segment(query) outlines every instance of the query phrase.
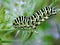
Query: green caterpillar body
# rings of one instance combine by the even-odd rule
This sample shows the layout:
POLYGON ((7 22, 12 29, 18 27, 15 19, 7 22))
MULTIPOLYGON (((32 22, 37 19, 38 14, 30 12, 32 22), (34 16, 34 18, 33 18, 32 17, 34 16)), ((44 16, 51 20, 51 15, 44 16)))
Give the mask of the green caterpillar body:
POLYGON ((16 28, 30 28, 35 29, 37 25, 39 25, 40 24, 51 16, 56 14, 56 11, 54 7, 51 7, 47 6, 49 7, 45 7, 39 10, 31 16, 30 17, 22 16, 17 17, 14 21, 13 26, 16 28))

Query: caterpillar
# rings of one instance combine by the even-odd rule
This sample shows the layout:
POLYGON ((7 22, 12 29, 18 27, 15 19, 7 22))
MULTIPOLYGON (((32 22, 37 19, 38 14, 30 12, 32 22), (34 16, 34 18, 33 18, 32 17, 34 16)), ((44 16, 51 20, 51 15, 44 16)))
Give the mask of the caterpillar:
POLYGON ((48 6, 48 7, 41 8, 40 10, 36 11, 36 13, 35 13, 29 17, 25 16, 20 16, 15 19, 13 25, 15 28, 29 28, 36 29, 36 25, 37 26, 50 17, 50 16, 55 15, 56 15, 56 9, 53 7, 48 6))

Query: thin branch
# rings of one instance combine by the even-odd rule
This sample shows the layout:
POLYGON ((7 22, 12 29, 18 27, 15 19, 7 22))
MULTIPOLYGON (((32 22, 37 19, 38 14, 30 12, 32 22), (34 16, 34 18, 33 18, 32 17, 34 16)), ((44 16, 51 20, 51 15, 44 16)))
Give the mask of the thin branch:
POLYGON ((3 40, 5 41, 0 41, 0 43, 11 43, 16 42, 20 42, 20 40, 3 40))
POLYGON ((59 35, 59 39, 60 37, 60 28, 58 24, 56 24, 59 35))

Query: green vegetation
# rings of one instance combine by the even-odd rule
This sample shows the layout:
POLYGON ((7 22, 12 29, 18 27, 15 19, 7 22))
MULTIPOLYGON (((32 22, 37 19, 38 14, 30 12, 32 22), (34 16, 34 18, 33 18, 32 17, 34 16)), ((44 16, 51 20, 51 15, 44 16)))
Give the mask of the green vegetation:
MULTIPOLYGON (((12 25, 13 22, 15 18, 22 15, 26 16, 30 16, 35 12, 44 7, 51 5, 54 7, 56 7, 56 9, 60 8, 60 0, 20 0, 22 1, 16 0, 1 0, 0 3, 0 45, 14 45, 15 42, 18 42, 16 44, 20 42, 20 45, 54 45, 54 42, 53 42, 55 38, 54 39, 53 34, 50 33, 55 31, 47 32, 50 31, 50 28, 53 28, 52 25, 53 24, 55 23, 59 25, 60 25, 60 12, 59 12, 54 16, 43 22, 41 25, 37 26, 37 29, 35 31, 37 32, 34 32, 30 39, 27 41, 25 41, 27 42, 23 44, 23 41, 29 36, 31 31, 29 30, 30 31, 26 31, 23 29, 24 30, 19 29, 15 29, 12 25), (53 22, 51 25, 51 21, 53 21, 53 22), (18 34, 17 32, 18 30, 18 34)), ((60 45, 59 43, 58 45, 60 45)), ((58 29, 57 30, 58 32, 58 29)))

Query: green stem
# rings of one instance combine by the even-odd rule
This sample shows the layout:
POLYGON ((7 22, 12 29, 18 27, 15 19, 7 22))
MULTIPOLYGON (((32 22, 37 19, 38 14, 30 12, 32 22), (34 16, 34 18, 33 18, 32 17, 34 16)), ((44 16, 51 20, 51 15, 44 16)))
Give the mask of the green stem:
POLYGON ((19 40, 8 40, 4 41, 0 41, 0 43, 8 43, 19 42, 19 40))

